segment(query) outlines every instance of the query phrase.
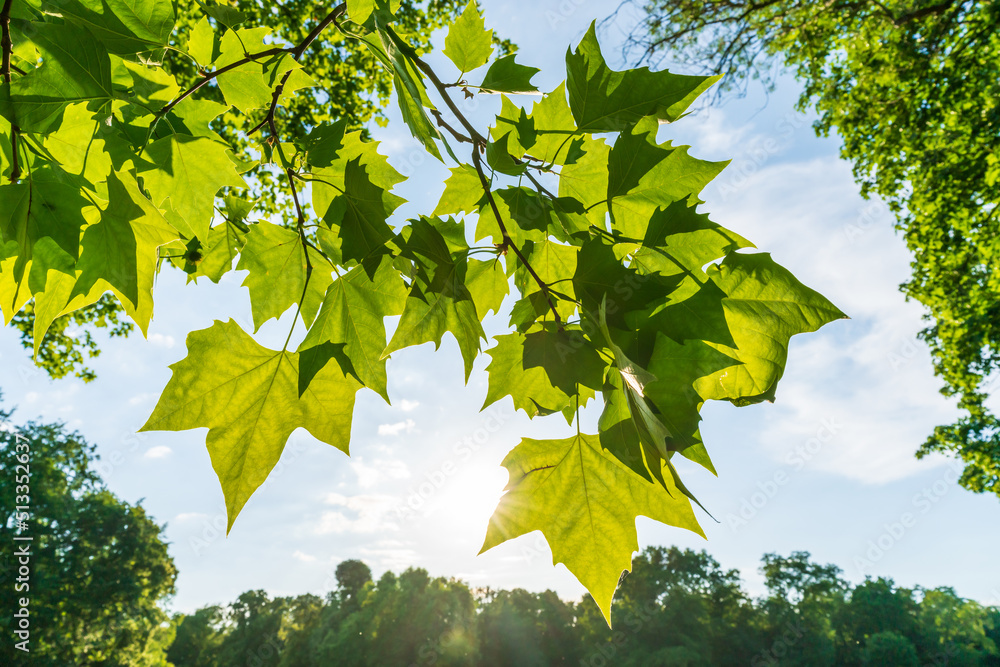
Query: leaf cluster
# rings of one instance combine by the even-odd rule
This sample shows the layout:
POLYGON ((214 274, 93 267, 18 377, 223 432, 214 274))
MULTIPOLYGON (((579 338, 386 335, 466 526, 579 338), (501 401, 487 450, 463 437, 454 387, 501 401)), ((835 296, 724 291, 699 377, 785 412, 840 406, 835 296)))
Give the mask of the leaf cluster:
POLYGON ((774 399, 792 338, 844 315, 763 253, 742 252, 752 244, 699 212, 699 193, 726 165, 698 159, 659 136, 661 125, 677 121, 715 78, 639 70, 615 71, 604 60, 593 26, 566 58, 566 82, 542 95, 531 82, 538 70, 498 51, 474 1, 453 23, 444 43, 455 72, 444 81, 401 31, 398 1, 360 0, 344 3, 304 25, 301 38, 288 44, 266 27, 243 27, 245 15, 228 6, 209 4, 181 48, 174 38, 171 6, 151 0, 101 5, 67 0, 59 13, 15 4, 0 106, 0 144, 7 148, 0 189, 0 302, 7 320, 32 301, 36 343, 55 320, 112 295, 144 334, 152 318, 154 277, 167 264, 215 282, 232 269, 245 270, 255 330, 291 310, 290 329, 282 349, 265 348, 232 320, 189 334, 186 350, 143 430, 209 429, 206 444, 225 497, 230 526, 277 463, 288 438, 298 427, 348 453, 355 395, 365 387, 388 399, 386 359, 394 352, 453 336, 464 359, 466 380, 486 339, 481 320, 510 298, 510 329, 490 349, 488 405, 508 395, 531 417, 561 414, 577 433, 561 440, 523 440, 505 459, 511 481, 489 526, 484 549, 539 529, 555 554, 588 587, 607 619, 616 585, 637 547, 635 519, 640 515, 701 533, 674 457, 678 454, 715 472, 699 430, 701 406, 709 399, 744 405, 774 399), (403 221, 393 214, 404 201, 392 191, 404 178, 348 118, 313 123, 296 115, 294 99, 314 97, 313 49, 327 33, 359 46, 389 75, 403 122, 432 157, 455 164, 435 211, 403 221), (232 193, 246 189, 256 164, 280 175, 290 213, 276 222, 255 202, 232 193), (500 95, 495 124, 480 131, 462 112, 458 95, 500 95), (181 51, 199 66, 201 76, 188 86, 160 62, 165 52, 181 51), (579 410, 600 393, 604 404, 597 434, 580 432, 579 410), (226 113, 245 120, 238 143, 216 130, 226 113), (530 109, 515 102, 524 94, 540 95, 530 109), (400 317, 390 337, 383 319, 400 317))

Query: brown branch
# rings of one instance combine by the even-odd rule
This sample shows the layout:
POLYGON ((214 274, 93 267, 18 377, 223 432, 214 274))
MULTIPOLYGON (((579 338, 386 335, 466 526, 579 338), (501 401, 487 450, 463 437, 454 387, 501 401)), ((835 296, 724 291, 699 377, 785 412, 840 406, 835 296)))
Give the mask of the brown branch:
POLYGON ((487 141, 475 128, 459 109, 451 98, 447 88, 432 69, 419 57, 413 56, 414 61, 420 70, 424 72, 431 81, 446 104, 468 133, 474 144, 472 154, 473 164, 479 176, 481 184, 498 224, 503 241, 497 248, 503 253, 509 248, 524 266, 541 290, 545 297, 555 320, 561 329, 563 323, 554 303, 549 285, 543 281, 514 242, 504 223, 483 168, 480 151, 485 148, 487 141))
POLYGON ((12 45, 9 28, 12 0, 5 0, 2 9, 0 9, 0 49, 2 49, 2 61, 0 61, 0 74, 6 83, 10 83, 10 76, 12 45))
POLYGON ((461 133, 445 121, 441 113, 435 109, 431 109, 431 112, 439 126, 448 131, 458 142, 474 144, 476 143, 473 139, 461 133))
MULTIPOLYGON (((0 10, 0 51, 2 51, 2 59, 0 59, 0 75, 5 83, 10 83, 12 66, 11 59, 13 47, 10 35, 10 13, 13 0, 6 0, 0 10)), ((12 153, 10 182, 15 182, 19 180, 21 172, 19 158, 19 145, 20 129, 18 125, 11 123, 11 139, 12 153)), ((13 68, 19 72, 21 71, 15 67, 13 68)))
MULTIPOLYGON (((306 266, 305 282, 295 318, 285 343, 286 350, 305 299, 313 271, 312 261, 310 255, 310 245, 306 233, 306 217, 300 201, 296 183, 297 173, 287 163, 275 120, 277 107, 285 86, 294 70, 289 70, 282 78, 272 95, 272 100, 264 120, 249 131, 248 135, 253 134, 266 124, 276 143, 276 148, 287 178, 295 207, 297 218, 296 226, 302 247, 306 266)), ((340 16, 346 12, 346 3, 341 3, 330 12, 291 52, 296 61, 300 58, 320 34, 340 16)))
POLYGON ((339 18, 346 13, 347 7, 346 2, 338 5, 307 35, 293 51, 293 55, 296 59, 300 58, 313 42, 322 32, 339 18))
POLYGON ((230 64, 215 70, 203 74, 203 79, 185 91, 161 109, 157 114, 158 119, 163 117, 181 102, 215 79, 219 76, 251 62, 253 62, 261 58, 286 52, 290 53, 294 50, 286 47, 277 47, 253 54, 248 54, 243 58, 230 64))

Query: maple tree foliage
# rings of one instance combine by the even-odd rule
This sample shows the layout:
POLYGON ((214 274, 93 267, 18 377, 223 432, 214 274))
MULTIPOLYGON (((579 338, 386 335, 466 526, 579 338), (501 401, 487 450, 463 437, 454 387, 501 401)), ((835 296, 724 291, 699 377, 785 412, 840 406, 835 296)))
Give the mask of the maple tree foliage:
POLYGON ((701 406, 709 399, 745 405, 774 399, 792 338, 845 315, 740 236, 699 212, 699 191, 724 168, 658 138, 661 125, 676 121, 717 78, 641 70, 613 71, 602 54, 594 28, 566 55, 566 82, 542 95, 531 82, 538 70, 499 50, 474 1, 450 25, 443 50, 455 71, 438 74, 393 22, 400 0, 350 0, 311 22, 299 41, 289 44, 227 5, 209 4, 182 48, 170 45, 175 18, 171 4, 149 0, 64 0, 57 5, 7 1, 3 4, 3 86, 0 95, 0 302, 6 323, 30 302, 37 341, 55 321, 112 295, 144 335, 153 316, 155 275, 169 264, 216 282, 229 270, 245 270, 255 330, 292 309, 295 315, 284 347, 269 350, 231 320, 188 335, 187 350, 142 430, 208 429, 207 446, 225 498, 230 526, 276 464, 290 434, 300 427, 347 454, 355 395, 365 387, 387 399, 386 358, 401 349, 454 336, 468 373, 487 341, 480 321, 510 297, 510 328, 490 349, 488 404, 508 396, 531 417, 562 414, 572 434, 563 440, 523 440, 504 460, 511 480, 489 525, 484 550, 528 532, 542 530, 555 554, 590 590, 607 619, 617 582, 637 548, 635 518, 642 515, 701 534, 687 489, 672 459, 677 454, 715 471, 699 430, 701 406), (435 210, 403 222, 392 214, 404 201, 392 191, 404 178, 347 118, 302 128, 287 110, 311 87, 310 48, 328 31, 363 46, 390 75, 402 120, 431 156, 453 166, 435 210), (275 216, 244 197, 249 171, 261 163, 278 171, 291 213, 275 216), (500 95, 495 125, 479 129, 461 112, 456 96, 500 95), (188 58, 202 71, 198 81, 183 87, 162 63, 169 58, 188 58), (580 433, 579 410, 600 395, 604 405, 597 434, 580 433), (244 125, 230 129, 231 142, 211 128, 212 120, 235 109, 244 125), (399 316, 389 338, 383 319, 399 316), (531 109, 517 102, 534 93, 531 109))

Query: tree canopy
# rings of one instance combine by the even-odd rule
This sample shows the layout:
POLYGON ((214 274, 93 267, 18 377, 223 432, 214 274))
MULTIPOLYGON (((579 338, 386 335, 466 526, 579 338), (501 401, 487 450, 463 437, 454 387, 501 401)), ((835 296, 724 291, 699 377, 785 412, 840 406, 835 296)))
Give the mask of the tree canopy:
POLYGON ((645 9, 645 20, 631 35, 629 51, 632 59, 658 61, 667 55, 699 70, 723 75, 722 88, 743 89, 755 78, 771 86, 782 67, 790 69, 803 84, 799 108, 814 107, 821 117, 814 127, 821 136, 835 132, 843 140, 842 156, 851 162, 863 195, 882 197, 896 215, 897 225, 913 255, 911 279, 900 288, 925 306, 930 324, 920 335, 929 345, 945 396, 955 396, 965 415, 954 424, 939 426, 919 449, 918 457, 934 452, 948 452, 966 462, 960 483, 971 491, 1000 493, 1000 423, 984 404, 1000 368, 1000 120, 1000 7, 994 2, 975 0, 920 0, 901 2, 838 0, 827 2, 733 0, 660 0, 638 3, 645 9))
POLYGON ((163 530, 139 504, 128 504, 110 492, 92 465, 97 462, 94 446, 62 425, 31 422, 16 427, 10 420, 12 412, 0 410, 0 459, 4 473, 0 478, 0 500, 3 504, 2 536, 6 545, 16 545, 14 534, 28 535, 30 548, 29 574, 22 577, 14 548, 6 546, 0 569, 0 603, 5 611, 0 623, 5 640, 0 646, 0 662, 6 665, 26 664, 56 667, 87 664, 160 666, 173 636, 169 620, 161 605, 165 597, 173 594, 176 571, 162 535, 163 530), (29 599, 30 635, 26 654, 15 648, 14 633, 19 598, 29 599), (30 511, 17 511, 18 505, 30 507, 30 511), (27 528, 17 528, 23 519, 27 528))

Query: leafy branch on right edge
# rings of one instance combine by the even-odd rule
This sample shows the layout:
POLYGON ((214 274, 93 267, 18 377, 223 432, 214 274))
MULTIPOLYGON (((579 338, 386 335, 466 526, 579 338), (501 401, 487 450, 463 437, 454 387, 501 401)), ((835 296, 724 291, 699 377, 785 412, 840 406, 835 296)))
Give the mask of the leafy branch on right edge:
POLYGON ((539 92, 530 81, 538 71, 509 55, 493 59, 493 37, 473 1, 449 28, 444 52, 458 71, 442 78, 392 27, 398 0, 352 0, 331 10, 298 45, 278 45, 222 5, 209 5, 182 55, 198 63, 204 79, 185 91, 157 63, 173 27, 172 9, 146 0, 158 21, 141 29, 67 0, 58 18, 21 9, 4 44, 4 97, 0 97, 0 174, 0 202, 16 213, 0 220, 0 292, 6 321, 33 298, 37 342, 53 320, 112 293, 145 334, 152 316, 154 276, 167 265, 216 282, 233 267, 245 271, 255 330, 293 308, 296 313, 282 350, 266 349, 232 320, 194 333, 144 430, 208 429, 207 446, 224 492, 230 525, 277 463, 288 437, 297 427, 348 453, 355 394, 366 386, 388 401, 386 359, 392 352, 454 335, 464 360, 466 380, 486 337, 480 321, 511 295, 510 329, 489 350, 487 406, 509 395, 529 417, 563 414, 570 437, 559 440, 522 440, 503 461, 511 480, 490 522, 483 550, 539 529, 555 556, 587 587, 608 620, 615 587, 638 547, 635 520, 640 515, 703 534, 672 458, 678 454, 716 473, 699 431, 701 406, 708 400, 727 400, 741 406, 774 399, 792 335, 816 330, 844 314, 743 238, 699 213, 699 193, 727 164, 692 158, 685 147, 657 141, 660 124, 675 122, 715 78, 607 67, 593 28, 566 57, 566 81, 526 109, 513 100, 539 92), (401 117, 431 156, 454 165, 435 210, 392 227, 388 219, 404 201, 390 191, 405 178, 346 122, 318 125, 302 141, 284 137, 283 103, 309 85, 309 46, 327 30, 363 44, 392 76, 401 117), (256 203, 239 197, 261 167, 279 174, 296 213, 290 221, 253 220, 256 203), (237 155, 208 125, 226 109, 197 95, 205 85, 218 85, 228 105, 248 118, 244 136, 257 139, 255 154, 237 155), (480 130, 462 112, 463 97, 501 93, 501 109, 492 128, 480 130), (597 434, 581 433, 578 412, 600 393, 604 403, 597 434), (82 82, 73 100, 52 99, 51 79, 65 69, 82 82), (31 202, 46 202, 78 226, 68 231, 31 202), (383 318, 401 316, 388 341, 383 318), (75 49, 87 51, 87 58, 64 58, 75 49), (301 344, 290 348, 300 322, 301 344))

